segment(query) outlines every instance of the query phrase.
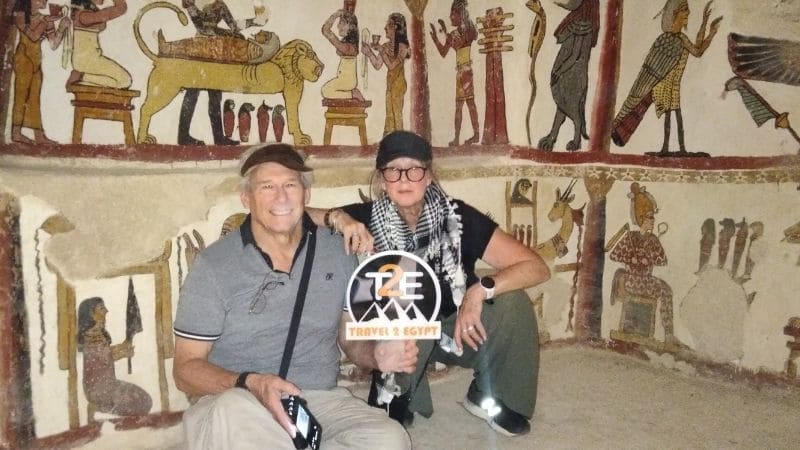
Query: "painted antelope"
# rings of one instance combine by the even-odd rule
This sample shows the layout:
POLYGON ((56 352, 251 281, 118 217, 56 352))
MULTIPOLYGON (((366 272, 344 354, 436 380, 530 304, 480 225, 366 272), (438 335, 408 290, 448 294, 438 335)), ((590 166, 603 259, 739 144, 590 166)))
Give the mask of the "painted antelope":
POLYGON ((568 252, 567 243, 573 231, 575 225, 583 226, 583 206, 579 209, 573 209, 570 204, 576 196, 571 191, 578 180, 572 180, 563 193, 557 187, 555 191, 556 199, 553 206, 548 214, 548 218, 551 222, 555 222, 560 219, 561 223, 559 230, 554 236, 547 240, 536 245, 535 251, 547 262, 551 262, 558 258, 565 256, 568 252))

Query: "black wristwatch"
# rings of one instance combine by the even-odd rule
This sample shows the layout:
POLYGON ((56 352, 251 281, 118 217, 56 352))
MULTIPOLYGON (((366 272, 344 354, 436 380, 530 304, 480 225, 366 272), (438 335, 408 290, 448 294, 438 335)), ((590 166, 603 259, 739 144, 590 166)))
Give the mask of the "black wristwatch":
POLYGON ((485 276, 480 279, 480 286, 484 289, 486 296, 486 300, 492 299, 495 294, 495 280, 489 276, 485 276))
POLYGON ((253 374, 253 372, 246 371, 241 373, 240 374, 236 379, 235 386, 237 388, 241 388, 247 390, 249 390, 246 385, 246 380, 249 375, 253 374))

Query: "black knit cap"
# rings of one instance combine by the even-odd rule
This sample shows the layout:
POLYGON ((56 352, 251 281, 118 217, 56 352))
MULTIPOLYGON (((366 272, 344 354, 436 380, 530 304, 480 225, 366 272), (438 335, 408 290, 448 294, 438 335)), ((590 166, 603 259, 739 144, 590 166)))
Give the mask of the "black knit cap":
POLYGON ((406 157, 418 160, 424 162, 428 162, 432 161, 433 157, 430 143, 418 135, 408 131, 398 130, 387 134, 380 142, 378 151, 376 157, 376 169, 385 168, 388 163, 397 158, 406 157))
POLYGON ((240 169, 240 173, 243 177, 250 168, 263 163, 272 162, 282 165, 289 169, 301 172, 309 172, 314 170, 305 164, 305 159, 303 155, 288 144, 277 143, 263 146, 255 149, 247 156, 240 169))

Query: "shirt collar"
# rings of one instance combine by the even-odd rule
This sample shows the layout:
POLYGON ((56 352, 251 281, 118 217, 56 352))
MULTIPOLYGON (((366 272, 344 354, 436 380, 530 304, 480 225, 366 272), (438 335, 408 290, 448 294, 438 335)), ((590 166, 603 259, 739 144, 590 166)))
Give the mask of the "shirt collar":
MULTIPOLYGON (((253 235, 251 225, 251 215, 249 212, 246 218, 240 227, 240 233, 243 247, 251 245, 260 253, 271 270, 274 270, 271 259, 268 254, 261 249, 257 244, 253 235)), ((304 211, 302 218, 302 225, 303 233, 301 237, 301 240, 293 257, 292 266, 293 267, 300 253, 300 251, 306 244, 308 235, 311 233, 316 233, 317 227, 308 214, 304 211)))

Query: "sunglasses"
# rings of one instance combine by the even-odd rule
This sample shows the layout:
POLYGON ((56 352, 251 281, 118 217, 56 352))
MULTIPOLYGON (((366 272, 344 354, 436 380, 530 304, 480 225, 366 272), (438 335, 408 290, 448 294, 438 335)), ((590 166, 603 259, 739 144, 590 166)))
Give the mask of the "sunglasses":
POLYGON ((265 309, 267 302, 267 292, 275 289, 279 286, 286 284, 282 281, 272 280, 268 281, 266 275, 259 288, 250 303, 249 314, 261 314, 265 309))

